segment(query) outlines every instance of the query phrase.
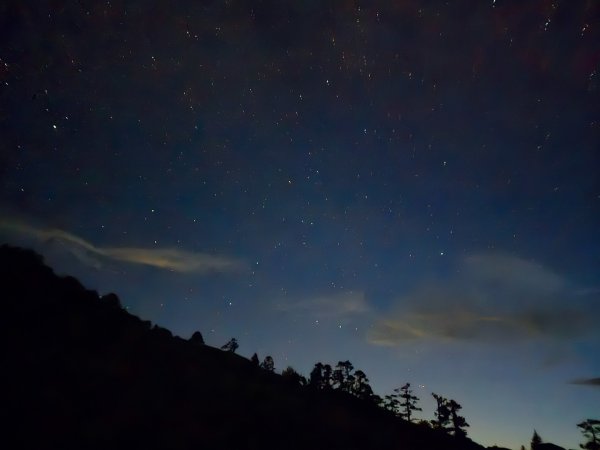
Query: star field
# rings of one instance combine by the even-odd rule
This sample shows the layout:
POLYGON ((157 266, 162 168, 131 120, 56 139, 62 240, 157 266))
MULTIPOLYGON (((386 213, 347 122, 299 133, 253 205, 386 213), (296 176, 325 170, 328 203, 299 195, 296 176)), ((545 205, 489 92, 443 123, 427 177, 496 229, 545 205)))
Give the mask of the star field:
POLYGON ((570 384, 570 380, 598 377, 600 268, 599 95, 600 6, 591 1, 406 1, 396 2, 236 0, 195 2, 39 1, 35 6, 8 0, 0 8, 0 235, 3 241, 34 247, 60 272, 72 274, 100 292, 115 291, 129 310, 186 338, 199 329, 209 345, 220 346, 235 335, 242 355, 272 355, 279 371, 290 365, 306 375, 315 363, 349 359, 366 373, 380 396, 409 381, 423 401, 422 418, 432 419, 431 390, 460 400, 474 441, 518 448, 529 441, 533 428, 550 441, 574 448, 579 440, 576 424, 597 414, 598 388, 570 384))

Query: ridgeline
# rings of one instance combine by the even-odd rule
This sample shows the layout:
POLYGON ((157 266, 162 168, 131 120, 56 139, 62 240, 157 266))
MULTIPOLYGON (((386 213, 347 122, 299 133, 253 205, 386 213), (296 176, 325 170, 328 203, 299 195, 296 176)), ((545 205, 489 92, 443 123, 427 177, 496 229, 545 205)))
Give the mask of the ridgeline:
POLYGON ((484 448, 466 438, 456 438, 443 431, 401 420, 390 412, 342 391, 316 389, 262 369, 244 357, 197 342, 172 336, 171 332, 130 314, 122 308, 116 294, 99 297, 96 292, 85 289, 75 278, 58 276, 32 251, 2 245, 0 249, 0 273, 3 302, 2 329, 6 332, 3 369, 5 376, 3 407, 4 442, 17 443, 11 448, 112 449, 118 448, 171 449, 317 449, 478 450, 484 448))

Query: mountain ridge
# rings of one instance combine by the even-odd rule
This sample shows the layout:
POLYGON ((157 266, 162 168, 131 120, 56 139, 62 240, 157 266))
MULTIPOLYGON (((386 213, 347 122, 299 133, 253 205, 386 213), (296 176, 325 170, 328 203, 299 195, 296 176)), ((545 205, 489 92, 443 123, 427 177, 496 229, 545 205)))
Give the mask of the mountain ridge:
POLYGON ((7 397, 4 422, 19 448, 168 448, 175 449, 220 448, 258 449, 275 445, 292 449, 316 448, 341 449, 424 449, 478 450, 484 448, 468 439, 457 439, 444 432, 401 420, 375 405, 340 391, 323 391, 292 383, 280 375, 261 370, 245 357, 173 336, 171 332, 141 319, 124 310, 115 294, 100 296, 71 277, 58 277, 34 251, 5 246, 0 247, 0 281, 5 293, 3 323, 8 345, 6 352, 7 397))

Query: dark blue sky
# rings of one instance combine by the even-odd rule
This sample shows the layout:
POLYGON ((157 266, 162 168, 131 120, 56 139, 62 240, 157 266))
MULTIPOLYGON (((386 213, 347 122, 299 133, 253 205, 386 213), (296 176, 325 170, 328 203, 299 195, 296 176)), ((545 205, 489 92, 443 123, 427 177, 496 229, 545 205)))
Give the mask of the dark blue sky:
POLYGON ((472 437, 482 443, 516 447, 529 442, 534 426, 545 439, 574 448, 579 440, 576 423, 598 414, 599 387, 571 382, 599 376, 600 226, 600 88, 600 6, 590 1, 311 1, 97 2, 75 1, 4 2, 0 8, 0 231, 3 241, 35 247, 62 273, 72 273, 97 291, 116 291, 130 311, 187 337, 198 328, 209 344, 219 345, 236 335, 242 354, 272 355, 279 370, 289 364, 307 375, 314 363, 349 359, 366 373, 381 396, 409 381, 418 387, 426 420, 433 417, 432 391, 457 399, 463 406, 472 437))

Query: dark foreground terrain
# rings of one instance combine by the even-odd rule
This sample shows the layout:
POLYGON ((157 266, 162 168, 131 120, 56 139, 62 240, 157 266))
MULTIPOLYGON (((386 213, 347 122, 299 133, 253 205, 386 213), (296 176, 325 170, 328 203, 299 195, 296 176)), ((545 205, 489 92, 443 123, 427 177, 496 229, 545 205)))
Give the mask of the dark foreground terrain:
POLYGON ((3 442, 14 442, 7 448, 66 449, 162 448, 167 449, 416 449, 483 449, 469 440, 455 438, 443 432, 403 421, 372 404, 338 391, 319 391, 291 383, 281 376, 263 371, 241 356, 172 336, 170 332, 133 316, 121 308, 118 298, 112 294, 102 297, 84 287, 73 277, 57 277, 39 255, 27 250, 3 246, 0 250, 0 276, 2 295, 3 365, 4 379, 2 401, 3 442))

